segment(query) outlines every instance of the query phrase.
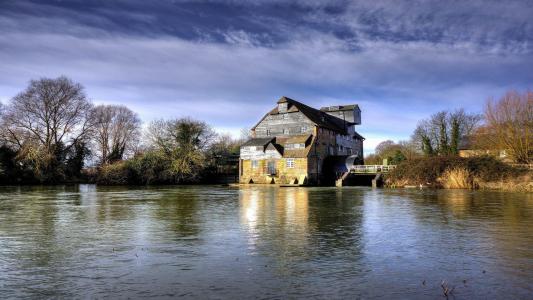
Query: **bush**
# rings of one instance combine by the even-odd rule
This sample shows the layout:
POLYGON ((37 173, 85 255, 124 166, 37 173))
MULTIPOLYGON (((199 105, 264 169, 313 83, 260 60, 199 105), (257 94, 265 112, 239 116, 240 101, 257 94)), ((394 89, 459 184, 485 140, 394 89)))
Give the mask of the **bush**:
POLYGON ((170 163, 169 160, 159 153, 154 151, 149 151, 142 155, 137 156, 127 161, 127 167, 130 171, 129 184, 166 184, 175 183, 174 179, 169 170, 170 163))
MULTIPOLYGON (((467 175, 469 178, 484 181, 493 181, 502 180, 523 175, 528 171, 520 169, 504 163, 492 157, 488 156, 464 158, 453 156, 431 156, 418 158, 403 162, 396 167, 389 175, 387 179, 389 185, 397 186, 400 185, 428 185, 443 186, 449 183, 448 180, 459 180, 459 177, 467 175), (453 175, 455 178, 448 178, 453 175)), ((463 185, 459 182, 455 182, 459 185, 463 185)), ((464 185, 471 185, 466 183, 464 185)))
POLYGON ((102 165, 99 169, 96 181, 98 184, 111 185, 124 185, 129 183, 129 168, 127 168, 127 164, 125 161, 122 161, 111 164, 102 165))
POLYGON ((469 189, 474 188, 474 180, 472 175, 468 169, 457 167, 452 169, 447 169, 443 174, 441 178, 439 178, 439 182, 441 183, 444 188, 453 189, 469 189))

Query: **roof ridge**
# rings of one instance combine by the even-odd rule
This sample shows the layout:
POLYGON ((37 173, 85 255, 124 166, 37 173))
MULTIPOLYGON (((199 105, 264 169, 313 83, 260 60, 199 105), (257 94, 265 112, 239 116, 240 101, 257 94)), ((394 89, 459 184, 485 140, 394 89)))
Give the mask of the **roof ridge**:
MULTIPOLYGON (((345 122, 345 120, 343 120, 337 117, 330 115, 325 112, 307 105, 293 99, 287 97, 283 97, 288 100, 288 102, 294 105, 305 115, 314 122, 318 124, 319 124, 320 121, 325 121, 321 119, 328 119, 333 122, 345 122), (306 109, 316 113, 317 115, 318 113, 321 120, 314 120, 315 116, 310 115, 309 113, 304 110, 300 109, 299 105, 306 109)), ((336 129, 341 131, 345 131, 344 125, 340 128, 338 124, 332 124, 335 125, 336 129)))

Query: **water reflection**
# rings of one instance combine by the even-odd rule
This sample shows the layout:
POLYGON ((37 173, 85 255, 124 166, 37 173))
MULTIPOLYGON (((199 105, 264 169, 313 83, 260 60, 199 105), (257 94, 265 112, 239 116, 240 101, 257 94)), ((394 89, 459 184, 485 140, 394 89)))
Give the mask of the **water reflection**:
POLYGON ((278 251, 284 253, 288 251, 296 251, 306 246, 309 231, 308 216, 308 194, 305 189, 279 189, 270 188, 266 189, 251 189, 241 190, 239 195, 241 222, 245 227, 248 232, 249 245, 253 250, 264 238, 278 237, 280 242, 278 251))
POLYGON ((457 286, 456 295, 465 298, 526 298, 533 294, 533 194, 524 194, 452 190, 376 190, 356 188, 288 188, 254 187, 240 189, 221 187, 165 187, 143 188, 105 187, 84 185, 57 187, 0 187, 0 294, 4 297, 69 298, 132 297, 249 298, 299 298, 306 297, 329 298, 439 298, 442 278, 457 286))

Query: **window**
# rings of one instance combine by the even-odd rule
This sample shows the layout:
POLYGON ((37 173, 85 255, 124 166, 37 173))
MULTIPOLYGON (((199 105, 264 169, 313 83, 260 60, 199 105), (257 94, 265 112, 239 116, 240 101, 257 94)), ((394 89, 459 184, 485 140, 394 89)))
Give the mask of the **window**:
POLYGON ((286 167, 289 168, 294 168, 295 164, 294 158, 287 158, 286 161, 286 167))
POLYGON ((289 130, 290 129, 286 128, 284 129, 283 130, 283 134, 288 135, 289 134, 289 130))
POLYGON ((305 133, 308 129, 308 127, 306 126, 302 126, 301 129, 301 133, 305 133))
POLYGON ((252 160, 251 164, 253 169, 254 169, 258 168, 259 164, 259 161, 257 160, 252 160))
POLYGON ((334 155, 334 147, 331 145, 329 145, 328 148, 328 154, 330 155, 334 155))
POLYGON ((348 155, 352 155, 352 149, 350 148, 345 148, 347 149, 347 153, 348 155))
POLYGON ((284 119, 288 119, 288 114, 286 113, 282 115, 283 120, 284 119))
POLYGON ((271 133, 270 129, 267 129, 266 131, 266 135, 269 136, 271 135, 271 133))
POLYGON ((268 161, 267 166, 267 174, 274 175, 276 174, 276 162, 274 161, 268 161))
POLYGON ((305 144, 301 143, 298 143, 294 144, 286 144, 285 147, 287 149, 300 149, 305 148, 305 144))

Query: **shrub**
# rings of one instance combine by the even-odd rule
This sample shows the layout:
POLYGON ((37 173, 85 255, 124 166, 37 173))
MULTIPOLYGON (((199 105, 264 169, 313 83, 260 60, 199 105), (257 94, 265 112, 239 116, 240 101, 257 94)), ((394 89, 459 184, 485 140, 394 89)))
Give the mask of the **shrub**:
POLYGON ((504 163, 492 157, 488 156, 464 158, 453 156, 431 156, 418 158, 400 163, 389 175, 387 179, 387 184, 395 186, 406 185, 415 185, 426 184, 439 186, 446 185, 468 186, 472 187, 471 183, 461 182, 464 180, 469 182, 475 179, 481 181, 493 181, 502 180, 527 174, 527 170, 520 169, 504 163), (470 179, 461 178, 465 176, 470 179))
POLYGON ((474 188, 474 183, 473 177, 469 170, 457 167, 452 169, 447 169, 439 179, 439 183, 440 182, 444 188, 455 189, 467 189, 474 188))
POLYGON ((127 168, 130 169, 130 184, 164 184, 175 183, 173 177, 169 171, 170 162, 166 157, 155 151, 149 151, 141 155, 137 156, 127 161, 127 168))
POLYGON ((107 164, 103 165, 99 168, 97 177, 96 181, 98 184, 111 185, 124 185, 129 183, 129 178, 128 173, 129 171, 124 161, 120 161, 112 164, 107 164))

